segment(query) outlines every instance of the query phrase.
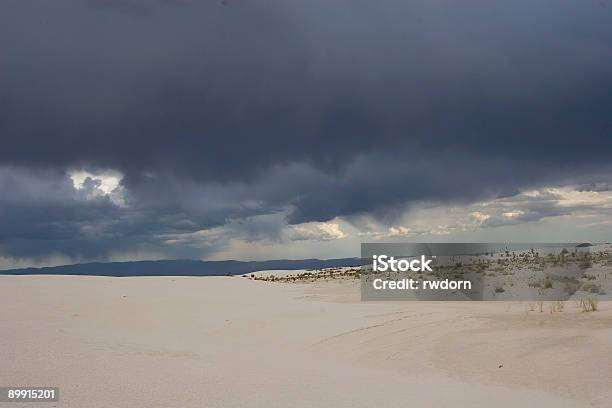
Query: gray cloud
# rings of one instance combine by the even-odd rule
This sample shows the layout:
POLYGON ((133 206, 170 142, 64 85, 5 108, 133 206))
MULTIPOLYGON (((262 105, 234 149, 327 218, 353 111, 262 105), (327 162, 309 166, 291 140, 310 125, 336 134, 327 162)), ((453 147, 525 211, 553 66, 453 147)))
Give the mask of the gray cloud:
MULTIPOLYGON (((142 250, 166 250, 158 236, 189 233, 230 224, 242 218, 286 216, 289 224, 371 214, 389 222, 408 207, 426 201, 467 203, 481 198, 514 196, 521 189, 547 184, 608 179, 612 144, 612 7, 601 1, 492 2, 483 0, 453 1, 281 1, 95 0, 46 2, 7 0, 0 3, 0 48, 3 56, 0 69, 0 159, 8 198, 0 199, 0 251, 16 255, 59 253, 87 257, 101 256, 121 247, 142 250), (94 178, 82 190, 74 190, 63 172, 78 168, 121 171, 125 207, 98 191, 94 178)), ((278 235, 279 225, 249 223, 252 237, 278 235)))

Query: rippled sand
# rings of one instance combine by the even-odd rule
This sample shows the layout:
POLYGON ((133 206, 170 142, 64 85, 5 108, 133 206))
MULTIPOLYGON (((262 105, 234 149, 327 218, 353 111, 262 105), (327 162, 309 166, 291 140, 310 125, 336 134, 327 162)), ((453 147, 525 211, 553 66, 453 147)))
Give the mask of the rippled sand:
MULTIPOLYGON (((83 407, 396 407, 560 407, 611 406, 612 358, 612 303, 602 301, 597 312, 583 313, 570 301, 561 313, 529 312, 526 304, 499 302, 421 302, 359 303, 359 285, 349 280, 298 284, 274 283, 235 277, 165 277, 111 278, 59 276, 0 276, 0 385, 60 386, 61 402, 44 406, 83 407)), ((21 403, 18 407, 41 406, 21 403)))

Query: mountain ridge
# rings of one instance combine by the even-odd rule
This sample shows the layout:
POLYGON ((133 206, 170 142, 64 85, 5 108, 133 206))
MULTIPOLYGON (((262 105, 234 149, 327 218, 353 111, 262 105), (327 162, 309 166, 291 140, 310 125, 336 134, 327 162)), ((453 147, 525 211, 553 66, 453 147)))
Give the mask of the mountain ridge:
POLYGON ((122 277, 139 276, 216 276, 239 275, 266 270, 285 270, 318 269, 324 268, 357 266, 361 265, 361 258, 315 259, 317 258, 293 260, 286 259, 259 261, 239 261, 235 260, 213 261, 206 261, 186 259, 147 261, 99 262, 83 263, 49 267, 36 267, 0 270, 0 275, 72 275, 122 277))

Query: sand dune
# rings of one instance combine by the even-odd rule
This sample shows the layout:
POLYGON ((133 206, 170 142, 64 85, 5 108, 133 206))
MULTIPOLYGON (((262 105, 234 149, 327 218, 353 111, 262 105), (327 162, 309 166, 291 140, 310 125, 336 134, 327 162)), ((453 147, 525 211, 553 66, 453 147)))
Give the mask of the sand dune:
POLYGON ((254 281, 238 277, 172 278, 159 277, 115 278, 56 276, 0 276, 0 327, 0 385, 52 385, 61 387, 60 407, 366 407, 378 406, 453 407, 558 407, 611 406, 612 397, 609 387, 612 376, 612 303, 602 303, 598 312, 582 313, 569 302, 562 313, 527 312, 524 304, 499 302, 404 302, 360 303, 357 283, 348 281, 293 284, 254 281))

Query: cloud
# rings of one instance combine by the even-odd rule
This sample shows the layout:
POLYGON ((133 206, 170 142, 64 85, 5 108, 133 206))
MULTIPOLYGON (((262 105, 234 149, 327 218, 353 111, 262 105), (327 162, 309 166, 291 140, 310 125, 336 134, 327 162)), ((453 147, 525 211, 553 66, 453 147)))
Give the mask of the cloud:
MULTIPOLYGON (((523 192, 509 197, 495 198, 463 205, 435 204, 424 205, 407 211, 391 225, 378 222, 370 217, 353 219, 360 236, 377 240, 404 239, 428 240, 433 237, 452 234, 465 237, 475 233, 483 236, 482 231, 499 231, 501 227, 518 226, 534 224, 548 235, 548 240, 554 241, 559 239, 543 223, 547 221, 563 218, 571 218, 576 225, 587 229, 598 225, 588 221, 594 219, 606 219, 612 216, 612 193, 606 192, 579 191, 573 185, 563 187, 551 187, 523 192)), ((569 241, 573 239, 570 231, 562 236, 569 241)), ((524 236, 522 240, 530 240, 529 236, 524 236)))
POLYGON ((608 182, 591 182, 593 183, 586 184, 578 187, 577 190, 581 192, 599 192, 610 191, 610 187, 608 182))
MULTIPOLYGON (((76 256, 92 256, 101 250, 100 245, 121 245, 120 241, 113 244, 110 239, 103 243, 96 231, 103 226, 112 226, 120 215, 118 208, 105 196, 86 196, 75 190, 69 179, 60 173, 49 171, 23 171, 5 168, 0 170, 0 245, 0 252, 15 256, 48 256, 53 255, 76 256)), ((90 190, 95 189, 95 183, 91 183, 90 190)))
POLYGON ((389 236, 393 236, 391 237, 397 236, 401 237, 408 236, 411 234, 411 230, 408 228, 401 226, 397 226, 399 227, 390 227, 389 230, 389 236))
POLYGON ((215 2, 196 2, 115 0, 103 1, 60 2, 50 5, 11 1, 2 3, 2 48, 7 56, 2 91, 2 133, 8 141, 0 154, 3 162, 65 166, 82 164, 118 169, 133 184, 147 171, 169 172, 204 181, 224 179, 248 179, 275 165, 299 162, 328 170, 342 168, 363 152, 421 149, 421 154, 434 155, 455 144, 476 155, 511 156, 530 161, 563 160, 569 164, 581 162, 580 154, 589 154, 591 160, 600 162, 610 144, 608 137, 612 55, 609 50, 612 31, 597 6, 554 2, 498 4, 473 0, 466 3, 415 1, 382 1, 373 6, 363 2, 239 1, 226 8, 215 2), (155 12, 133 17, 132 9, 150 9, 155 12), (36 17, 42 12, 46 17, 43 27, 36 17), (582 30, 567 30, 568 22, 582 30))
POLYGON ((335 223, 314 223, 308 223, 292 226, 288 234, 290 240, 318 240, 325 241, 336 240, 344 238, 347 236, 340 228, 339 224, 335 223))
POLYGON ((113 256, 118 250, 174 256, 207 256, 235 237, 246 242, 283 242, 292 225, 306 230, 294 235, 335 242, 340 233, 315 227, 371 217, 384 226, 382 234, 455 233, 475 225, 483 228, 528 222, 574 213, 570 205, 553 205, 554 199, 499 211, 472 210, 487 215, 482 221, 466 215, 464 219, 411 226, 408 233, 401 231, 404 215, 425 205, 472 208, 473 203, 516 198, 519 192, 549 186, 580 185, 584 191, 606 191, 611 172, 608 155, 612 148, 612 24, 598 2, 518 1, 402 1, 296 0, 201 2, 182 0, 92 0, 44 2, 6 1, 0 2, 0 48, 4 53, 0 81, 0 184, 8 193, 0 201, 0 255, 81 257, 87 259, 113 256), (198 245, 180 239, 201 231, 215 231, 198 245))

